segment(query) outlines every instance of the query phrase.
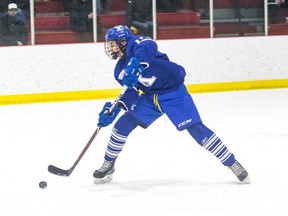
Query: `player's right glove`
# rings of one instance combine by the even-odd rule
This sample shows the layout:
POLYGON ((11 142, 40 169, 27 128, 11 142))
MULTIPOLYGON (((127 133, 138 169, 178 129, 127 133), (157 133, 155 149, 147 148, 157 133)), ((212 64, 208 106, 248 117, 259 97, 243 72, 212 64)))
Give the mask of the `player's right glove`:
POLYGON ((137 87, 138 79, 140 75, 144 69, 141 65, 138 59, 134 57, 132 57, 127 65, 123 79, 123 83, 130 89, 136 87, 137 87))
POLYGON ((99 114, 99 117, 97 126, 101 127, 105 127, 111 124, 115 119, 121 110, 121 107, 118 105, 115 106, 113 110, 109 113, 109 109, 110 109, 112 105, 111 102, 106 102, 102 110, 99 114))

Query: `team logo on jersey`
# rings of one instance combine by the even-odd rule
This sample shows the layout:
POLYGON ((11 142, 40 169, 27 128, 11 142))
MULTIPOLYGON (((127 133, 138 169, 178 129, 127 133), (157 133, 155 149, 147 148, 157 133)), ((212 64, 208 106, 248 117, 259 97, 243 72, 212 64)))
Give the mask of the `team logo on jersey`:
MULTIPOLYGON (((138 78, 138 81, 143 85, 146 87, 148 87, 152 86, 155 81, 156 81, 157 77, 153 76, 149 78, 143 77, 142 77, 141 73, 138 78)), ((126 72, 124 68, 119 74, 118 77, 119 80, 123 80, 124 76, 126 72)))
POLYGON ((133 104, 130 109, 133 110, 134 110, 134 109, 136 106, 136 104, 133 104))
POLYGON ((125 74, 125 73, 126 72, 124 68, 119 74, 118 77, 119 80, 123 80, 123 78, 125 74))
POLYGON ((143 85, 146 87, 148 87, 152 86, 155 81, 156 81, 157 77, 153 76, 149 78, 145 78, 141 76, 143 75, 139 75, 139 77, 138 81, 143 85))

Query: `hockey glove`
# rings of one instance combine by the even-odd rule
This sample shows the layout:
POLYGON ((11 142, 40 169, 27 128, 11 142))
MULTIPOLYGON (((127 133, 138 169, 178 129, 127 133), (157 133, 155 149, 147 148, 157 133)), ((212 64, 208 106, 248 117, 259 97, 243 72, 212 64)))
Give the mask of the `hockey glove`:
POLYGON ((111 102, 106 102, 102 110, 99 114, 99 117, 97 126, 100 127, 105 127, 111 124, 115 119, 121 110, 121 107, 118 105, 115 106, 113 110, 109 113, 109 110, 112 105, 111 102))
POLYGON ((123 83, 130 89, 134 88, 132 87, 137 87, 138 80, 139 76, 142 72, 144 69, 141 65, 138 59, 134 57, 132 57, 129 62, 126 68, 125 73, 123 79, 123 83))

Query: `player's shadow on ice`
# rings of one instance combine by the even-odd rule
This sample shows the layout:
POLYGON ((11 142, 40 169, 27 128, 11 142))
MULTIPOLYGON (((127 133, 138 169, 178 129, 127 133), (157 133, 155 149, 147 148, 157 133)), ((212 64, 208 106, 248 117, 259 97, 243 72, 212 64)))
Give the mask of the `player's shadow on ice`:
POLYGON ((219 185, 233 185, 238 184, 237 181, 233 182, 228 182, 222 181, 224 182, 201 181, 175 180, 176 179, 171 180, 163 179, 164 180, 158 179, 148 179, 143 180, 120 181, 113 180, 112 182, 103 184, 101 185, 95 185, 90 187, 89 189, 99 191, 105 191, 109 190, 111 191, 116 190, 123 191, 138 192, 142 192, 152 190, 183 190, 187 190, 187 188, 193 189, 194 190, 198 190, 199 188, 206 187, 219 187, 219 185))

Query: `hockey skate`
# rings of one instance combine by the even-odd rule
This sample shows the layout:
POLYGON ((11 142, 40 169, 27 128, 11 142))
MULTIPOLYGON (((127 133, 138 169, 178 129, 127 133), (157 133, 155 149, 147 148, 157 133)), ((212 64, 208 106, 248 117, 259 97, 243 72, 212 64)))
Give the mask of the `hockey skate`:
POLYGON ((95 178, 94 180, 94 184, 102 184, 104 183, 111 182, 113 178, 113 174, 115 170, 114 165, 115 161, 104 161, 100 169, 94 171, 93 176, 95 178))
POLYGON ((250 179, 249 178, 248 173, 244 167, 236 160, 229 168, 234 173, 241 183, 245 183, 248 184, 250 183, 250 179))

